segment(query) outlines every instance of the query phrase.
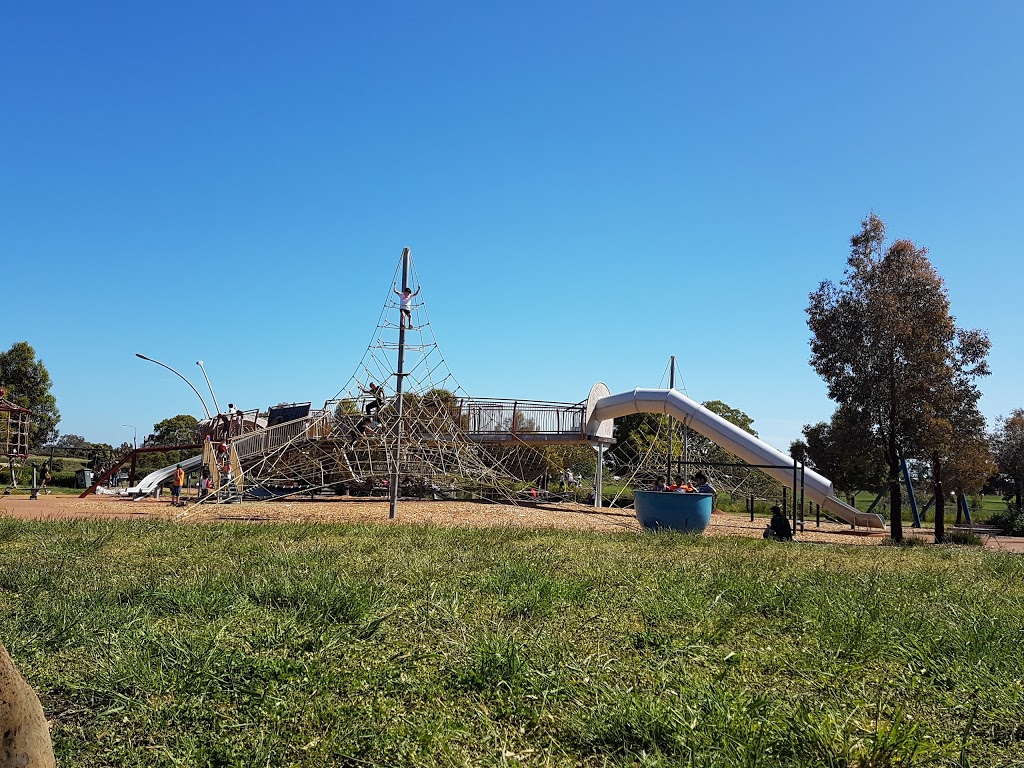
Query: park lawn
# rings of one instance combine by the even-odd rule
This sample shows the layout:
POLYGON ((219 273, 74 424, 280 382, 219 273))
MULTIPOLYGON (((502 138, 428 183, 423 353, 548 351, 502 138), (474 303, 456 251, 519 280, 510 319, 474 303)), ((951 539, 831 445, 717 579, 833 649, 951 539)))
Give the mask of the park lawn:
POLYGON ((1024 760, 1024 559, 973 547, 840 547, 673 534, 615 535, 548 530, 435 528, 419 526, 176 524, 151 521, 29 522, 0 519, 0 639, 39 692, 51 722, 60 766, 305 766, 363 765, 696 766, 1009 766, 1024 760))

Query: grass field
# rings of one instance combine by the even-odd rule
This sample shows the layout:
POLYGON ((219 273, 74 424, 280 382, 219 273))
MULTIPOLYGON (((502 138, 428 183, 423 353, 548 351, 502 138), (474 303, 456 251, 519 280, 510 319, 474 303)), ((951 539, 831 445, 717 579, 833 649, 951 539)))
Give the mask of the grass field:
POLYGON ((297 766, 436 765, 627 766, 1024 766, 1024 559, 967 547, 837 547, 727 538, 405 526, 179 525, 151 522, 30 523, 0 519, 0 639, 39 692, 52 722, 57 761, 63 766, 297 766))

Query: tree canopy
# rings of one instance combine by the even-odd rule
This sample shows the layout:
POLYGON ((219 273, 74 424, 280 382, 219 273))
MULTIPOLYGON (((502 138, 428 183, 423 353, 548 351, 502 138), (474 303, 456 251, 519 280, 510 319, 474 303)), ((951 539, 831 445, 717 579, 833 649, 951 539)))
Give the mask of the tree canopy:
POLYGON ((944 283, 927 257, 927 251, 908 240, 897 240, 885 248, 885 223, 872 213, 862 223, 860 231, 851 238, 851 249, 844 278, 838 286, 826 280, 809 296, 808 321, 811 332, 811 364, 828 385, 829 396, 838 404, 855 429, 870 434, 889 471, 892 537, 902 539, 899 469, 902 458, 926 458, 940 445, 945 452, 953 441, 955 419, 976 408, 980 393, 974 379, 988 373, 987 356, 990 344, 985 331, 959 329, 955 324, 944 283))
POLYGON ((154 424, 153 433, 144 441, 149 445, 183 445, 195 443, 198 438, 198 422, 192 415, 181 414, 154 424))
POLYGON ((1009 416, 1000 418, 998 426, 992 437, 993 447, 1005 496, 1014 500, 1014 506, 1018 513, 1022 511, 1022 492, 1024 492, 1024 409, 1014 409, 1009 416))
POLYGON ((858 421, 849 417, 843 409, 839 409, 833 415, 830 421, 804 425, 804 462, 833 481, 835 488, 844 492, 851 501, 859 490, 876 488, 884 482, 886 475, 881 453, 877 451, 871 433, 862 429, 858 421))
POLYGON ((31 411, 31 429, 29 438, 31 447, 37 448, 56 439, 58 433, 56 427, 60 420, 55 398, 50 391, 52 384, 50 376, 42 361, 36 359, 34 348, 25 341, 15 343, 5 352, 0 352, 0 388, 5 389, 7 399, 31 411))

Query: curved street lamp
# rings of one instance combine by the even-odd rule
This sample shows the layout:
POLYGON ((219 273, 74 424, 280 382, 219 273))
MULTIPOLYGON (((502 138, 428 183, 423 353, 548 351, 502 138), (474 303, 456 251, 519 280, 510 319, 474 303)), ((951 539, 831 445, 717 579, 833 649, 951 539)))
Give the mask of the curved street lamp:
POLYGON ((210 391, 211 396, 218 413, 222 413, 218 402, 213 390, 212 385, 206 371, 202 359, 195 362, 202 370, 210 391))
POLYGON ((202 396, 192 383, 180 373, 166 364, 136 352, 136 357, 154 363, 163 367, 170 371, 186 382, 199 398, 205 413, 208 420, 212 420, 211 414, 202 396))
POLYGON ((133 429, 133 448, 137 448, 137 430, 135 425, 124 424, 121 426, 133 429))

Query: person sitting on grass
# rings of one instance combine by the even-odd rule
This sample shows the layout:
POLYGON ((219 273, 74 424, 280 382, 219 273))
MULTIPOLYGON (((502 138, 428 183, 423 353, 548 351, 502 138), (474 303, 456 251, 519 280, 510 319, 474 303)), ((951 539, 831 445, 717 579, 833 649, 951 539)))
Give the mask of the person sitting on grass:
POLYGON ((783 541, 793 541, 793 532, 788 519, 783 513, 779 506, 771 507, 772 516, 771 520, 764 533, 762 538, 783 541))

